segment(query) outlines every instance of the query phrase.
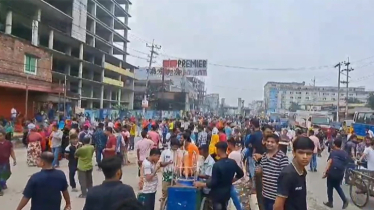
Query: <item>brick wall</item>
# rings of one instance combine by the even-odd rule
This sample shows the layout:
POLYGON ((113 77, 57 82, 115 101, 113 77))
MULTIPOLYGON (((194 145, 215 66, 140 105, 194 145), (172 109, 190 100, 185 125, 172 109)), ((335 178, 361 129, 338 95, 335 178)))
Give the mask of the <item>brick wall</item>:
POLYGON ((25 54, 29 54, 38 58, 37 69, 37 74, 35 75, 28 74, 29 76, 29 83, 34 84, 45 86, 51 86, 52 78, 52 74, 51 70, 52 64, 52 59, 51 54, 40 48, 31 45, 31 43, 13 36, 7 35, 0 33, 0 74, 4 77, 10 78, 14 78, 14 82, 21 83, 26 83, 26 75, 24 72, 24 58, 25 54))

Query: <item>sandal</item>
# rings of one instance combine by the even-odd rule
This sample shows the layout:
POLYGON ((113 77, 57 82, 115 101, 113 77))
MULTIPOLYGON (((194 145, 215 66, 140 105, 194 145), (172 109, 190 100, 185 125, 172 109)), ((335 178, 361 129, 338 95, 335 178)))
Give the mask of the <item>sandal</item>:
POLYGON ((86 195, 81 194, 77 197, 80 198, 86 198, 86 195))

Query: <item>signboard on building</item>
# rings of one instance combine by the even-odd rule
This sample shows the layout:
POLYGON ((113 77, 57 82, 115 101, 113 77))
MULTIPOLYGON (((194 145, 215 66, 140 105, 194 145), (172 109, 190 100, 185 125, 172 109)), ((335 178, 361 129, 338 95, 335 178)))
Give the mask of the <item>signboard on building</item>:
POLYGON ((163 63, 163 69, 169 74, 167 75, 174 76, 178 75, 185 76, 207 76, 207 67, 208 63, 207 60, 199 59, 180 59, 176 60, 164 60, 163 63))

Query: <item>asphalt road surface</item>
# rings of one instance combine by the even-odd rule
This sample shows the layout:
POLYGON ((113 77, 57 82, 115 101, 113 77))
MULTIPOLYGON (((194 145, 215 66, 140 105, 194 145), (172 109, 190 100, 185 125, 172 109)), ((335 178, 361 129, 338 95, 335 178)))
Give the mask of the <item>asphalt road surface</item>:
MULTIPOLYGON (((8 188, 5 192, 4 196, 0 198, 0 210, 15 210, 22 196, 22 192, 30 176, 41 169, 34 167, 28 167, 26 164, 26 151, 23 147, 22 149, 16 149, 16 152, 18 165, 12 168, 13 173, 8 182, 8 188)), ((328 209, 321 203, 327 199, 326 190, 326 181, 320 177, 322 177, 322 173, 326 165, 326 160, 327 154, 324 154, 322 158, 319 158, 318 165, 318 172, 315 173, 309 172, 307 176, 308 202, 309 210, 326 210, 328 209)), ((127 184, 133 187, 136 192, 137 186, 138 181, 137 174, 137 167, 134 163, 133 164, 123 167, 123 174, 122 181, 127 184)), ((85 200, 77 197, 79 193, 70 193, 72 203, 72 210, 80 210, 83 208, 85 200)), ((103 174, 95 169, 93 172, 94 185, 101 184, 104 178, 103 174)), ((342 203, 336 192, 334 192, 334 201, 335 201, 333 210, 341 209, 342 203)), ((68 171, 67 162, 63 160, 59 169, 65 172, 65 173, 68 178, 68 171)), ((156 209, 159 210, 159 204, 158 200, 161 195, 161 183, 156 196, 156 209)), ((373 199, 364 210, 374 209, 374 203, 373 199)), ((129 154, 130 161, 135 162, 135 155, 133 152, 129 154)), ((351 203, 347 210, 358 210, 358 208, 351 203)), ((348 187, 344 185, 344 190, 346 194, 349 198, 348 187)), ((24 208, 29 210, 30 206, 29 205, 24 208)), ((161 182, 161 176, 159 175, 160 184, 161 182)), ((64 201, 61 202, 64 206, 64 201)))

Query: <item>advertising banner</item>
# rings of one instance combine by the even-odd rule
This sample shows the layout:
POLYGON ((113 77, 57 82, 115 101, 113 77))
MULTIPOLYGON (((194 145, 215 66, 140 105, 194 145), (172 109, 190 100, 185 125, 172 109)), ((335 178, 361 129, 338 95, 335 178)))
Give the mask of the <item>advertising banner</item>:
POLYGON ((157 71, 152 71, 149 73, 158 73, 162 74, 162 71, 164 71, 165 75, 170 76, 207 76, 207 68, 208 64, 207 60, 203 59, 180 59, 176 60, 164 60, 163 63, 163 68, 154 69, 157 71))

